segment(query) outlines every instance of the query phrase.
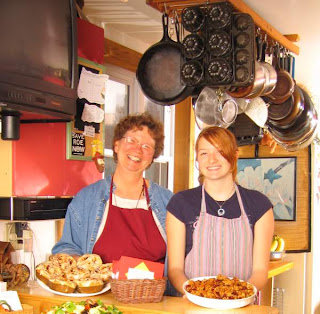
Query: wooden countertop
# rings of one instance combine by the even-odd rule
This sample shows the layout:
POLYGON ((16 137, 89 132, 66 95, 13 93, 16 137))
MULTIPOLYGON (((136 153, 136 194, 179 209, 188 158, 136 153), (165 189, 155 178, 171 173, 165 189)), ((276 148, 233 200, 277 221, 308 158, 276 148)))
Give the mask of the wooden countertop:
POLYGON ((293 262, 290 262, 283 260, 279 261, 270 261, 269 265, 268 278, 270 278, 275 277, 275 276, 280 274, 293 268, 293 262))
MULTIPOLYGON (((178 313, 197 314, 210 312, 217 313, 229 313, 238 314, 246 313, 269 314, 278 314, 279 312, 276 308, 268 306, 263 306, 251 305, 237 309, 220 311, 220 310, 207 309, 196 305, 184 298, 170 297, 164 297, 162 302, 156 303, 132 304, 127 304, 121 303, 114 299, 111 290, 105 293, 91 298, 94 299, 101 299, 106 304, 111 304, 115 305, 126 314, 137 313, 151 313, 155 314, 159 313, 178 313)), ((34 306, 34 314, 39 314, 51 308, 52 306, 57 305, 69 300, 81 301, 84 298, 71 297, 54 294, 40 287, 37 282, 28 282, 30 283, 14 288, 18 293, 21 303, 28 304, 34 306)), ((271 278, 293 268, 293 262, 283 261, 271 261, 269 267, 268 278, 271 278)))
MULTIPOLYGON (((108 305, 116 305, 124 314, 143 313, 147 314, 174 313, 197 314, 212 312, 210 313, 224 313, 241 314, 245 313, 266 314, 277 314, 280 312, 276 308, 268 306, 249 305, 242 308, 230 310, 218 310, 208 309, 196 305, 184 298, 176 297, 164 297, 162 301, 158 303, 128 304, 120 303, 113 298, 111 291, 109 291, 97 296, 91 297, 91 299, 95 300, 99 299, 108 305)), ((54 294, 42 288, 36 282, 32 282, 27 285, 20 286, 15 289, 18 293, 21 303, 32 305, 34 308, 34 314, 39 314, 51 308, 52 306, 62 304, 63 302, 72 300, 77 301, 81 301, 87 298, 68 297, 54 294)))

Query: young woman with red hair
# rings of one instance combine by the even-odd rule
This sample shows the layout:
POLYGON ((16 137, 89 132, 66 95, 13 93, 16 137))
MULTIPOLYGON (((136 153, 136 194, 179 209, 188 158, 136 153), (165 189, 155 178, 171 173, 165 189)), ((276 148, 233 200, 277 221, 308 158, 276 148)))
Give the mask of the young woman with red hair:
POLYGON ((194 277, 223 275, 231 277, 236 277, 254 284, 259 290, 267 283, 270 248, 274 230, 274 221, 272 204, 266 196, 258 191, 245 189, 236 183, 237 163, 239 153, 235 137, 228 129, 217 127, 208 127, 199 134, 195 147, 197 161, 199 165, 199 187, 179 192, 172 197, 167 206, 166 226, 168 246, 168 273, 169 279, 176 290, 183 294, 182 286, 185 281, 194 277))

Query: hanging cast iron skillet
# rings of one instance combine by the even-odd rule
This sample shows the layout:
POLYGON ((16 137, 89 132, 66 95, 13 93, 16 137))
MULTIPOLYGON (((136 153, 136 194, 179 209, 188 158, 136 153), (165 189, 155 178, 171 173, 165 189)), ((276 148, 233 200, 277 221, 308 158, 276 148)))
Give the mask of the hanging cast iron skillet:
MULTIPOLYGON (((191 95, 193 88, 182 83, 180 77, 181 66, 183 62, 182 47, 182 43, 171 40, 168 34, 168 15, 164 13, 162 17, 163 29, 163 37, 160 42, 157 43, 150 47, 143 55, 140 60, 136 74, 138 81, 145 96, 155 103, 161 105, 171 105, 179 102, 191 95)), ((177 31, 177 37, 179 41, 179 34, 177 31)))

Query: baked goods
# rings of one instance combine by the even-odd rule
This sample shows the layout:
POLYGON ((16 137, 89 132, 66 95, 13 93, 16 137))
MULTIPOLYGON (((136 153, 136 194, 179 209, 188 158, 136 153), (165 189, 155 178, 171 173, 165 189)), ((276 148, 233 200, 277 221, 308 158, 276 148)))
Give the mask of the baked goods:
POLYGON ((76 282, 77 286, 77 291, 80 293, 86 293, 91 294, 89 293, 94 293, 98 292, 102 290, 104 286, 104 282, 100 279, 92 279, 88 278, 88 279, 81 280, 77 280, 76 282))
POLYGON ((201 297, 217 299, 229 300, 246 298, 252 296, 254 293, 254 289, 253 285, 247 282, 240 280, 236 277, 232 278, 227 277, 219 274, 216 278, 212 278, 200 280, 189 280, 189 281, 185 288, 187 292, 201 297))
POLYGON ((93 270, 102 265, 103 264, 102 260, 100 256, 96 254, 86 254, 79 257, 79 259, 77 261, 77 265, 79 268, 83 268, 93 270))
POLYGON ((74 282, 66 279, 66 278, 62 276, 60 277, 54 277, 49 279, 48 284, 49 288, 56 291, 64 293, 74 293, 77 287, 77 284, 74 282))
POLYGON ((112 270, 112 263, 107 263, 101 265, 92 272, 92 278, 96 278, 94 279, 100 278, 105 282, 109 282, 111 278, 112 270))
POLYGON ((72 293, 76 292, 81 293, 95 293, 101 291, 110 280, 112 271, 112 263, 104 264, 103 263, 99 255, 93 254, 86 254, 80 257, 77 261, 71 256, 67 254, 58 254, 49 256, 49 261, 37 265, 36 270, 36 277, 53 290, 65 293, 72 293))
POLYGON ((75 267, 77 265, 77 261, 71 256, 67 254, 63 253, 59 253, 59 254, 52 255, 49 257, 49 261, 51 261, 54 265, 59 267, 64 270, 67 269, 75 267))

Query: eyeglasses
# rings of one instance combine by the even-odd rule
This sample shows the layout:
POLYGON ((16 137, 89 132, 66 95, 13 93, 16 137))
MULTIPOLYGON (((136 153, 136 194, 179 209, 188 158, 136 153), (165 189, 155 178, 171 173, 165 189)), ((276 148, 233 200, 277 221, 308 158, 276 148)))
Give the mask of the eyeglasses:
POLYGON ((149 144, 141 143, 140 143, 134 138, 128 136, 126 137, 122 137, 125 139, 125 143, 129 146, 135 147, 140 146, 145 154, 149 155, 153 154, 155 150, 153 146, 149 144))

